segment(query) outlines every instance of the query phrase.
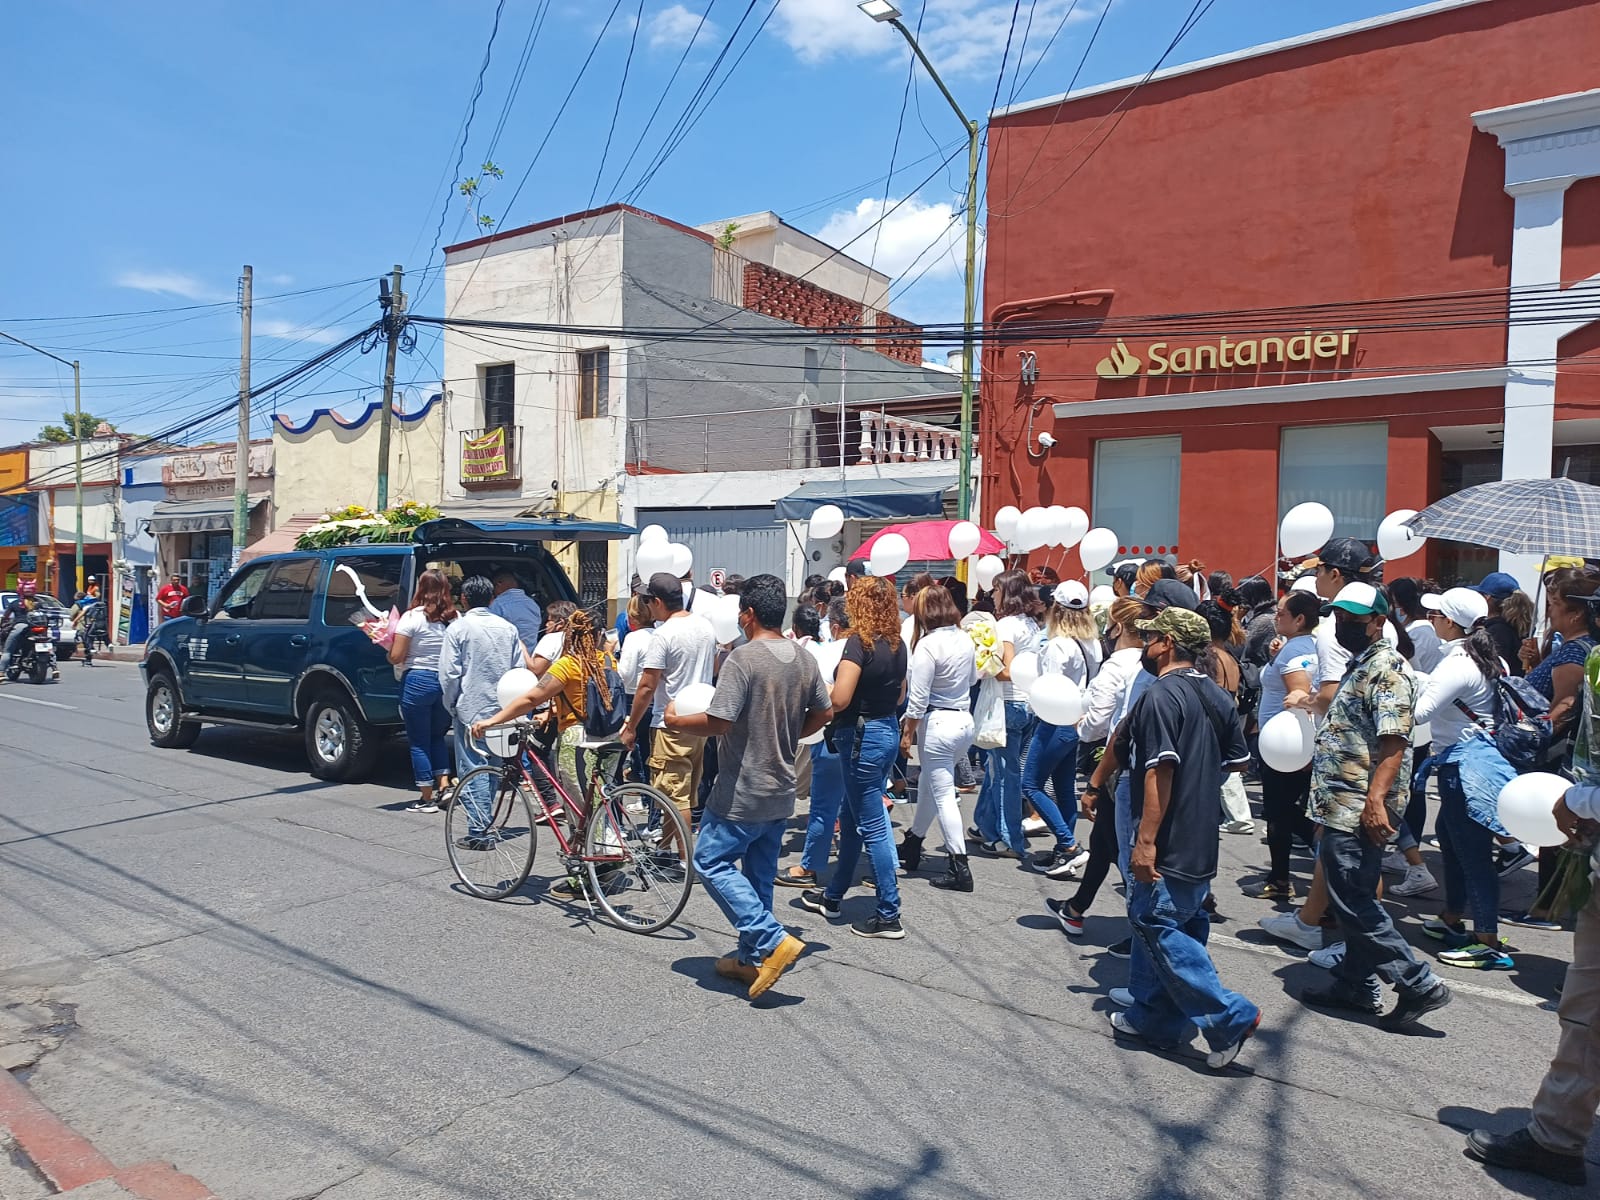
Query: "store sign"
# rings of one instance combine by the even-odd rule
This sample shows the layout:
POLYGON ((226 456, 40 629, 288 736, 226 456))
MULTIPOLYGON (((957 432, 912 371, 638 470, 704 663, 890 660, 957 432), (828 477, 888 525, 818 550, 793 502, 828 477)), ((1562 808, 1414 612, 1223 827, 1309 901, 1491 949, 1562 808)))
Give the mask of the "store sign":
POLYGON ((37 572, 37 553, 33 551, 19 551, 17 569, 19 573, 31 574, 37 572))
POLYGON ((506 429, 500 426, 484 436, 464 441, 461 465, 461 475, 464 480, 489 479, 507 475, 506 429))
MULTIPOLYGON (((162 466, 162 479, 168 500, 185 500, 227 495, 234 492, 237 462, 235 449, 230 447, 171 455, 162 466)), ((269 478, 273 472, 273 446, 263 445, 249 447, 248 476, 252 478, 269 478)))
POLYGON ((1113 380, 1129 378, 1142 373, 1152 376, 1228 371, 1272 364, 1313 363, 1319 360, 1337 361, 1353 354, 1358 329, 1334 332, 1307 331, 1286 338, 1275 336, 1236 340, 1223 337, 1214 343, 1174 347, 1167 341, 1151 342, 1145 349, 1142 357, 1131 350, 1120 337, 1108 355, 1096 364, 1096 373, 1100 378, 1113 380))

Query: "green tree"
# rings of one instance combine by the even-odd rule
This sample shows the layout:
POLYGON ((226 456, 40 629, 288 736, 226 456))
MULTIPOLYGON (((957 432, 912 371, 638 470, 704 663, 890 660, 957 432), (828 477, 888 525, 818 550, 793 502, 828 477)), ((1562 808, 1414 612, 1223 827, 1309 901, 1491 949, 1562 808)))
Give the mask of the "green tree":
POLYGON ((105 424, 110 428, 115 428, 95 415, 86 412, 77 416, 69 411, 63 413, 63 426, 47 425, 42 428, 39 435, 41 441, 52 443, 66 443, 74 441, 80 436, 85 440, 91 439, 99 426, 105 424))

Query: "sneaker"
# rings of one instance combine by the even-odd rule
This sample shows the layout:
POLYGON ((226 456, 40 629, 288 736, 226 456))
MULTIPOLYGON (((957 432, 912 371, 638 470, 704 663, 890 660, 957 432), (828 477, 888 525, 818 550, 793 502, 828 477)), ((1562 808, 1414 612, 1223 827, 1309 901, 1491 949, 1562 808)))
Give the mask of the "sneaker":
POLYGON ((1022 857, 1005 842, 999 839, 989 842, 980 841, 972 848, 977 851, 988 856, 1002 859, 1018 859, 1022 857))
POLYGON ((1545 917, 1538 917, 1522 910, 1512 912, 1500 912, 1499 917, 1500 922, 1521 927, 1547 931, 1559 931, 1563 928, 1560 923, 1545 917))
POLYGON ((1423 921, 1422 932, 1431 938, 1442 941, 1466 936, 1467 931, 1463 922, 1448 923, 1436 918, 1423 921))
POLYGON ((1312 952, 1308 956, 1308 960, 1311 964, 1324 969, 1331 970, 1343 960, 1346 950, 1346 945, 1343 941, 1312 952))
POLYGON ((810 911, 830 917, 838 916, 840 912, 840 901, 828 898, 822 889, 810 889, 801 892, 797 901, 800 906, 810 911))
POLYGON ((426 800, 418 799, 407 806, 406 811, 414 813, 437 813, 441 811, 438 803, 434 800, 426 800))
POLYGON ((1064 900, 1046 899, 1045 907, 1055 916, 1067 936, 1082 937, 1084 930, 1084 920, 1082 914, 1075 914, 1068 902, 1064 900))
POLYGON ((1247 835, 1255 833, 1256 827, 1254 820, 1241 820, 1223 822, 1219 827, 1220 831, 1224 833, 1238 835, 1247 835))
POLYGON ((1459 968, 1489 970, 1511 970, 1514 966, 1514 960, 1501 949, 1474 942, 1465 946, 1441 951, 1437 958, 1443 964, 1459 968))
POLYGON ((1414 1022, 1422 1016, 1445 1006, 1450 1002, 1452 995, 1444 983, 1440 980, 1424 991, 1402 993, 1397 1004, 1390 1012, 1379 1018, 1379 1025, 1387 1029, 1396 1029, 1414 1022))
POLYGON ((1122 1009, 1128 1009, 1133 1007, 1135 1000, 1130 988, 1114 988, 1109 991, 1108 995, 1113 1004, 1122 1009))
POLYGON ((1321 949, 1324 941, 1321 927, 1307 925, 1300 917, 1297 911, 1266 916, 1259 919, 1258 926, 1271 936, 1309 951, 1321 949))
POLYGON ((1277 901, 1293 899, 1296 894, 1293 882, 1288 880, 1276 881, 1269 879, 1257 884, 1247 885, 1242 890, 1245 895, 1254 898, 1277 901))
POLYGON ((1425 894, 1437 890, 1438 885, 1436 879, 1424 864, 1408 865, 1404 878, 1389 890, 1389 894, 1396 897, 1411 897, 1425 894))
POLYGON ((1497 853, 1496 868, 1499 875, 1503 878, 1524 866, 1537 860, 1537 855, 1520 844, 1500 848, 1502 849, 1497 853))
POLYGON ((1054 850, 1033 856, 1029 863, 1033 869, 1053 879, 1063 879, 1074 878, 1081 873, 1083 866, 1088 862, 1089 854, 1077 846, 1067 847, 1058 846, 1054 850))
POLYGON ((485 835, 468 835, 456 840, 455 845, 459 849, 475 852, 485 852, 493 850, 498 844, 498 839, 485 835))
POLYGON ((767 954, 757 970, 756 978, 749 986, 747 994, 751 1000, 756 999, 772 987, 785 970, 789 968, 806 949, 806 944, 792 935, 786 935, 783 940, 774 950, 767 954))
POLYGON ((1126 938, 1108 947, 1106 952, 1112 957, 1125 960, 1131 958, 1131 938, 1126 938))
POLYGON ((1034 837, 1043 836, 1049 832, 1049 828, 1043 819, 1038 817, 1025 817, 1022 823, 1022 830, 1025 837, 1034 837))
POLYGON ((853 933, 860 937, 896 940, 903 939, 906 935, 899 918, 885 920, 875 914, 861 921, 855 923, 850 927, 853 933))
POLYGON ((1376 1016, 1381 1010, 1381 1006, 1377 1000, 1355 994, 1347 987, 1337 982, 1328 988, 1307 990, 1300 995, 1301 1002, 1312 1007, 1327 1010, 1352 1012, 1368 1016, 1376 1016))
POLYGON ((818 881, 814 872, 796 868, 791 868, 779 872, 775 878, 775 883, 780 886, 804 888, 816 888, 818 881))
POLYGON ((758 972, 754 965, 741 961, 733 954, 716 960, 715 969, 718 976, 741 983, 747 987, 755 982, 758 972))
POLYGON ((570 876, 547 888, 546 894, 555 899, 569 903, 575 903, 587 900, 586 888, 581 880, 574 876, 570 876))
POLYGON ((1401 851, 1397 850, 1390 850, 1384 856, 1381 866, 1382 871, 1394 874, 1404 874, 1411 866, 1401 851))
POLYGON ((1255 1019, 1239 1036, 1236 1040, 1223 1048, 1209 1052, 1206 1059, 1208 1067, 1213 1070, 1223 1070, 1236 1060, 1244 1045, 1258 1030, 1261 1020, 1261 1014, 1259 1009, 1255 1019))
POLYGON ((1109 1013, 1109 1022, 1115 1034, 1139 1040, 1162 1050, 1171 1050, 1176 1048, 1174 1043, 1157 1043, 1145 1038, 1144 1034, 1135 1026, 1124 1011, 1117 1009, 1109 1013))
POLYGON ((1540 1145, 1525 1127, 1508 1134, 1497 1134, 1484 1130, 1476 1130, 1468 1135, 1464 1152, 1470 1158, 1486 1164, 1539 1175, 1564 1184, 1583 1185, 1587 1182, 1585 1160, 1582 1154, 1572 1155, 1556 1153, 1540 1145))

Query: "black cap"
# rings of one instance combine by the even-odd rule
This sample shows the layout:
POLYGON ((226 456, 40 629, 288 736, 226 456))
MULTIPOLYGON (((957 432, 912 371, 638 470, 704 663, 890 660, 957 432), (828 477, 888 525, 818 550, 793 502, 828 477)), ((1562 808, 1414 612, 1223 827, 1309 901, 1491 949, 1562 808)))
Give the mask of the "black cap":
POLYGON ((1355 537, 1331 538, 1317 554, 1320 564, 1351 573, 1367 572, 1380 561, 1368 545, 1355 537))
POLYGON ((683 594, 683 583, 677 576, 669 572, 657 572, 650 577, 644 589, 644 595, 670 604, 675 600, 681 607, 683 594))
POLYGON ((867 562, 865 559, 853 559, 846 564, 845 571, 847 577, 862 577, 868 575, 867 562))
POLYGON ((1171 607, 1175 607, 1193 611, 1197 609, 1197 598, 1192 588, 1175 579, 1159 579, 1153 584, 1148 592, 1142 599, 1143 603, 1159 611, 1171 607))

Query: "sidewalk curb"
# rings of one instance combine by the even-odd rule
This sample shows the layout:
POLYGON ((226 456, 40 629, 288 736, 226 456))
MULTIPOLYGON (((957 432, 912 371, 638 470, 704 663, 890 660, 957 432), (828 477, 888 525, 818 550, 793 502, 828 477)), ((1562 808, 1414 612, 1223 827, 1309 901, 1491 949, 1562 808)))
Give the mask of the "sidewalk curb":
POLYGON ((179 1172, 169 1164, 150 1162, 119 1169, 87 1140, 41 1103, 23 1083, 8 1071, 0 1071, 0 1128, 4 1128, 40 1174, 61 1194, 104 1180, 110 1180, 142 1200, 217 1200, 213 1192, 198 1180, 179 1172))

